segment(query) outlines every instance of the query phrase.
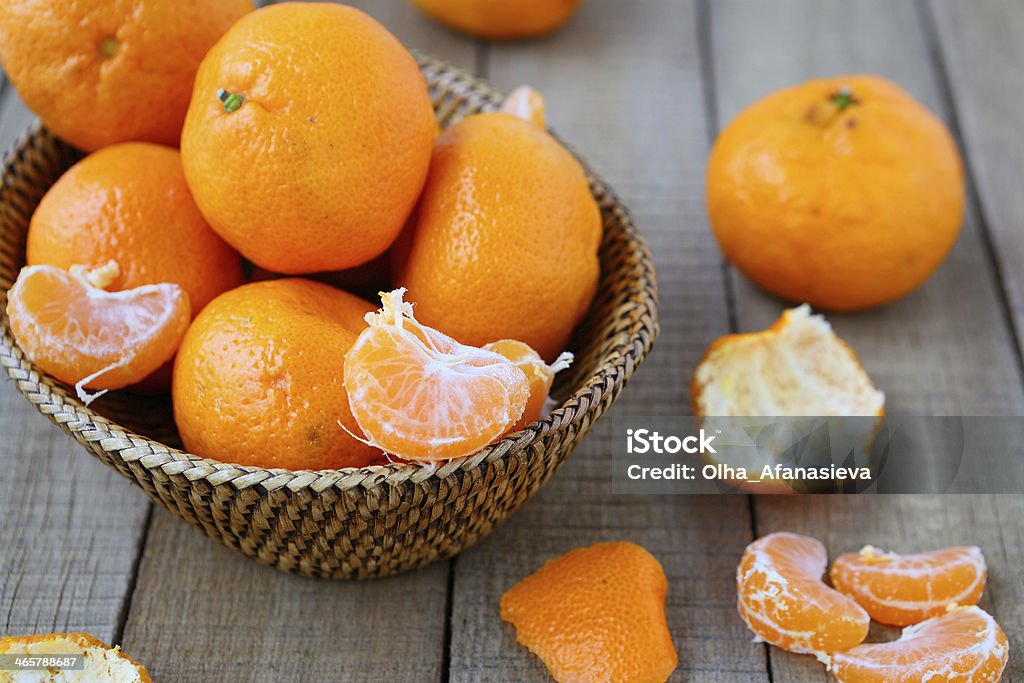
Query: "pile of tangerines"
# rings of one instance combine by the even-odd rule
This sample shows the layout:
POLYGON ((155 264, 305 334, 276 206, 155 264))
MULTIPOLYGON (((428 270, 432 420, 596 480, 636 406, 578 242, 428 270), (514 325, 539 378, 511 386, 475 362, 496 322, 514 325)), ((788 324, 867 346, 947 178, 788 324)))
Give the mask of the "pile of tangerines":
POLYGON ((50 188, 32 217, 27 238, 27 265, 10 291, 7 309, 13 333, 26 354, 43 370, 76 387, 84 401, 110 389, 172 392, 175 419, 185 447, 195 454, 245 465, 312 470, 370 465, 389 457, 427 461, 463 456, 540 417, 555 372, 572 360, 563 350, 597 290, 602 220, 581 165, 545 129, 543 100, 529 89, 513 93, 503 111, 469 116, 438 133, 427 85, 413 57, 382 25, 356 9, 334 4, 283 3, 252 12, 248 0, 141 3, 137 10, 40 0, 32 13, 9 3, 0 4, 0 56, 17 90, 54 133, 89 153, 50 188), (380 311, 356 293, 383 291, 380 311))
MULTIPOLYGON (((500 112, 472 115, 438 132, 427 85, 411 55, 385 28, 356 9, 330 4, 283 3, 253 12, 248 0, 188 0, 101 6, 35 0, 0 4, 0 60, 25 101, 57 135, 89 154, 48 190, 30 221, 26 266, 9 292, 7 314, 21 348, 38 366, 91 400, 107 390, 172 391, 175 419, 186 448, 203 456, 263 467, 321 469, 368 465, 389 457, 432 462, 466 455, 541 416, 555 373, 572 361, 563 351, 596 292, 602 223, 581 166, 545 129, 543 100, 530 89, 514 91, 500 112), (356 294, 381 290, 379 308, 356 294)), ((857 310, 889 302, 920 285, 953 247, 964 203, 961 161, 946 127, 898 87, 874 76, 846 76, 779 91, 744 111, 718 138, 707 168, 710 224, 727 258, 772 294, 832 310, 857 310)), ((840 681, 998 680, 1007 659, 1007 640, 993 618, 976 606, 987 576, 980 550, 969 547, 905 556, 868 549, 837 559, 825 585, 826 550, 813 539, 780 532, 751 543, 736 570, 740 615, 759 638, 790 651, 817 654, 840 681), (870 620, 908 627, 897 642, 864 645, 870 620)), ((656 558, 632 543, 601 543, 552 560, 504 594, 500 612, 558 680, 665 681, 679 662, 664 613, 668 582, 656 558)), ((694 414, 882 414, 884 402, 850 349, 805 307, 788 311, 770 331, 716 341, 693 377, 694 414)), ((538 35, 564 23, 582 1, 414 0, 427 13, 450 26, 491 39, 538 35)))

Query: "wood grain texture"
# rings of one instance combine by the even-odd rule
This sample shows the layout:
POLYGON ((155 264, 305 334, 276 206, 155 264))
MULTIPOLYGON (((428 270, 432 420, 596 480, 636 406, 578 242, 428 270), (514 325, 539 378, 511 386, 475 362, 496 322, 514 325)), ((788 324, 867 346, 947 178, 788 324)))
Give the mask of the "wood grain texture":
MULTIPOLYGON (((998 285, 985 249, 975 207, 970 206, 960 238, 944 265, 917 291, 893 304, 857 315, 828 315, 838 333, 851 343, 877 385, 887 393, 887 411, 896 414, 1020 414, 1024 408, 1024 397, 1015 348, 1001 303, 998 285)), ((873 71, 894 80, 942 117, 949 118, 921 19, 913 3, 893 3, 882 0, 854 0, 838 3, 824 3, 813 0, 782 0, 770 3, 723 0, 710 3, 715 80, 720 127, 727 123, 742 108, 775 89, 818 76, 873 71)), ((746 278, 734 272, 738 320, 742 330, 760 329, 771 323, 788 304, 757 290, 746 278)))
MULTIPOLYGON (((729 330, 719 255, 705 224, 701 187, 707 136, 696 35, 697 18, 694 3, 665 0, 625 3, 614 0, 589 0, 564 30, 538 41, 493 46, 486 57, 487 76, 503 90, 528 82, 546 96, 550 125, 582 154, 622 195, 653 250, 659 275, 662 333, 652 353, 614 409, 620 414, 677 414, 688 411, 688 374, 711 339, 729 330)), ((451 681, 549 681, 543 664, 515 641, 514 628, 500 621, 498 605, 502 592, 546 561, 573 548, 605 540, 629 540, 643 545, 661 561, 669 580, 667 616, 681 662, 671 680, 713 682, 766 680, 763 651, 747 647, 750 638, 736 616, 733 577, 736 560, 751 536, 746 498, 611 496, 610 419, 604 419, 551 482, 503 528, 455 561, 450 677, 451 681)))
MULTIPOLYGON (((149 505, 142 493, 66 437, 20 395, 5 376, 0 382, 0 518, 5 522, 0 527, 0 633, 19 635, 83 629, 109 642, 119 635, 149 505)), ((6 87, 0 100, 0 149, 7 149, 34 119, 11 87, 6 87)))
POLYGON ((1024 120, 1020 112, 1020 93, 1024 88, 1024 3, 987 0, 964 3, 953 0, 932 0, 922 3, 923 10, 931 15, 938 39, 937 46, 947 73, 950 92, 955 103, 968 164, 973 172, 977 194, 994 244, 996 257, 1018 333, 1024 328, 1024 192, 1024 120))
POLYGON ((124 638, 125 650, 147 665, 155 681, 190 683, 217 681, 277 682, 282 681, 439 681, 443 665, 447 563, 440 563, 401 577, 363 582, 327 581, 287 575, 260 565, 197 533, 161 508, 156 510, 141 565, 124 638))

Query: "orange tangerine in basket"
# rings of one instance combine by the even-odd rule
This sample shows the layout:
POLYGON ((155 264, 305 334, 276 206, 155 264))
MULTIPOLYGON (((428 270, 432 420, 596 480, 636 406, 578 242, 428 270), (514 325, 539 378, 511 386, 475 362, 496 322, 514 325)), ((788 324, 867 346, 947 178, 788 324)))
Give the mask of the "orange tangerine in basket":
POLYGON ((515 627, 517 641, 541 658, 557 682, 614 681, 618 683, 663 683, 676 668, 678 657, 667 624, 665 610, 667 580, 659 561, 641 546, 627 542, 604 542, 571 551, 547 562, 538 570, 509 589, 501 598, 500 617, 515 627))
POLYGON ((836 589, 855 600, 878 622, 898 626, 907 626, 945 613, 949 605, 974 605, 979 601, 985 586, 987 574, 984 556, 978 547, 955 547, 926 553, 901 555, 882 551, 867 545, 860 552, 842 555, 833 564, 829 575, 836 589))
POLYGON ((173 356, 189 324, 191 310, 188 296, 180 285, 168 283, 147 285, 110 293, 102 288, 118 275, 116 261, 106 265, 88 272, 82 267, 73 267, 70 271, 43 265, 23 268, 8 295, 7 312, 13 334, 24 351, 40 368, 62 381, 76 385, 81 400, 89 401, 81 387, 105 390, 120 388, 138 381, 150 374, 173 356))
POLYGON ((826 653, 849 648, 863 642, 868 632, 870 620, 866 611, 853 600, 828 586, 822 580, 827 564, 827 554, 823 545, 815 539, 787 532, 778 532, 762 537, 749 545, 742 556, 736 575, 739 613, 751 630, 762 639, 781 648, 798 653, 826 653))
POLYGON ((301 278, 284 278, 250 283, 221 294, 204 309, 189 328, 175 360, 172 393, 175 420, 185 448, 196 455, 249 466, 298 470, 317 470, 367 466, 383 459, 381 452, 352 437, 359 430, 351 414, 344 385, 344 356, 365 326, 362 318, 374 308, 367 301, 325 284, 301 278))
POLYGON ((900 638, 892 642, 865 644, 831 655, 830 671, 840 683, 874 683, 943 681, 949 683, 995 682, 1000 680, 1008 659, 1009 648, 1006 636, 992 616, 975 605, 951 609, 948 613, 905 628, 900 638))
POLYGON ((549 398, 549 393, 556 373, 569 367, 573 359, 573 354, 566 352, 561 354, 552 365, 546 364, 536 351, 526 343, 515 340, 506 339, 484 345, 483 349, 500 354, 512 362, 525 373, 529 383, 529 399, 522 416, 513 429, 518 430, 541 418, 549 398))
POLYGON ((581 164, 560 142, 532 121, 504 111, 471 115, 449 126, 436 140, 427 180, 413 216, 392 250, 394 284, 405 287, 415 296, 418 319, 463 343, 477 346, 507 338, 524 341, 550 362, 569 346, 572 332, 583 319, 597 291, 600 273, 599 248, 602 238, 602 217, 581 164))
POLYGON ((369 327, 363 330, 345 357, 345 383, 353 416, 370 444, 400 458, 427 461, 455 458, 472 454, 510 430, 522 416, 530 397, 530 381, 517 365, 498 353, 461 344, 414 319, 412 303, 403 301, 404 289, 381 294, 382 309, 365 317, 369 327))

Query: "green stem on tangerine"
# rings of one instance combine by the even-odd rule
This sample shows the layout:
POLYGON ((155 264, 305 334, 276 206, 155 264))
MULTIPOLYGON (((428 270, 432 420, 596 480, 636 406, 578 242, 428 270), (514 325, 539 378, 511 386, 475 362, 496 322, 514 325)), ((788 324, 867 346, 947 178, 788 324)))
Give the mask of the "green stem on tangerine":
POLYGON ((245 96, 239 93, 232 93, 222 88, 218 91, 217 95, 227 113, 232 113, 240 108, 245 103, 245 96))
POLYGON ((837 106, 840 113, 853 104, 859 104, 859 100, 853 93, 849 86, 844 85, 839 88, 838 91, 830 96, 830 100, 837 106))
POLYGON ((105 58, 115 57, 118 54, 120 47, 118 40, 112 36, 107 36, 98 43, 97 48, 99 55, 105 58))

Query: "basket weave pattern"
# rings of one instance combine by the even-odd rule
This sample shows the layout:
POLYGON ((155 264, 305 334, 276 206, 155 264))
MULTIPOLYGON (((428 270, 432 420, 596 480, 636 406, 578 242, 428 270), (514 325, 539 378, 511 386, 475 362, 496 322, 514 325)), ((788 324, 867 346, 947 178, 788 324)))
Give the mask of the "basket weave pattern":
MULTIPOLYGON (((102 461, 142 487, 148 497, 221 543, 283 571, 329 578, 371 578, 409 570, 456 553, 486 535, 541 487, 615 399, 651 347, 658 330, 655 275, 649 252, 627 212, 608 187, 587 168, 593 194, 601 207, 604 224, 599 293, 573 343, 577 361, 556 386, 556 395, 569 395, 551 415, 469 457, 432 466, 401 464, 342 470, 292 471, 231 465, 181 452, 167 397, 144 397, 113 391, 86 408, 68 387, 39 371, 13 340, 6 314, 7 293, 25 260, 25 238, 31 215, 45 191, 82 155, 36 123, 5 156, 0 191, 0 364, 30 403, 102 461)), ((418 56, 439 120, 444 126, 472 112, 495 109, 503 96, 486 84, 436 59, 418 56)))

